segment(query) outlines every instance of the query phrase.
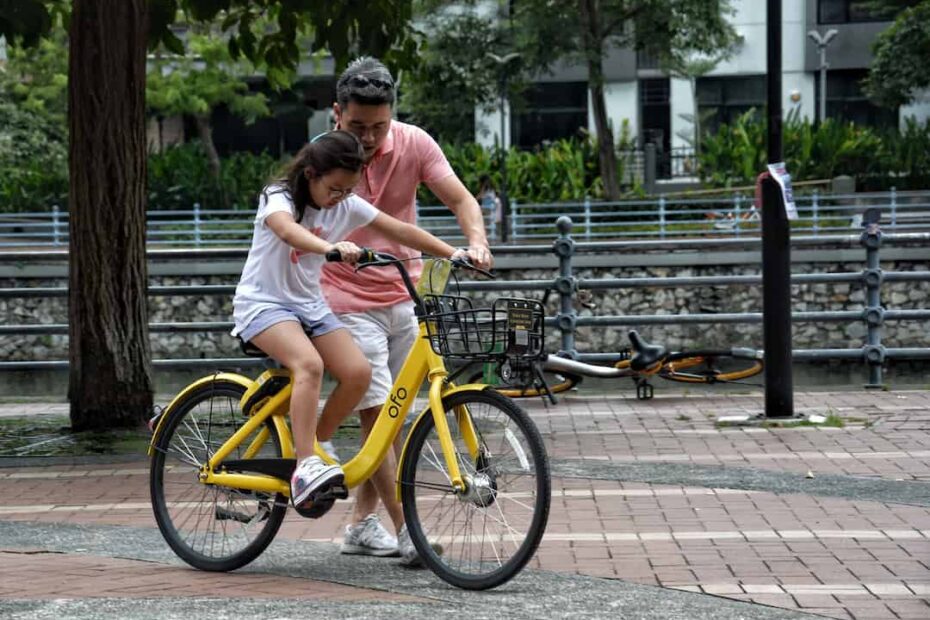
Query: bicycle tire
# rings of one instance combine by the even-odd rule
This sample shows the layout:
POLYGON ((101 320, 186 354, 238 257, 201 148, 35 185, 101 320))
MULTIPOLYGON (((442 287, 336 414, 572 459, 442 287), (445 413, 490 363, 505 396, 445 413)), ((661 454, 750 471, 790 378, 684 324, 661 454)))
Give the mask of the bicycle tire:
POLYGON ((499 586, 514 577, 529 561, 542 539, 550 510, 551 486, 548 459, 541 436, 529 416, 511 400, 492 390, 470 390, 449 395, 443 402, 462 472, 469 481, 467 493, 455 493, 447 474, 432 415, 423 416, 413 430, 401 466, 401 495, 406 523, 413 543, 425 564, 444 581, 463 589, 482 590, 499 586), (467 412, 478 437, 479 451, 474 460, 469 454, 456 419, 456 413, 467 412), (430 542, 438 542, 443 548, 440 555, 430 542))
POLYGON ((680 352, 671 355, 667 358, 658 374, 663 379, 680 382, 691 383, 722 383, 739 381, 759 374, 763 369, 763 361, 746 356, 736 356, 730 351, 711 351, 680 352))
MULTIPOLYGON (((556 372, 543 370, 542 373, 551 394, 556 394, 568 391, 576 387, 582 382, 583 376, 562 371, 556 372)), ((521 385, 514 383, 503 383, 491 386, 495 391, 509 398, 522 398, 546 396, 545 389, 534 385, 521 385)), ((484 373, 480 371, 468 376, 468 383, 484 383, 485 379, 484 373)))
MULTIPOLYGON (((260 555, 277 534, 286 513, 288 498, 282 494, 272 494, 204 485, 198 478, 201 466, 246 420, 238 405, 246 389, 233 381, 217 380, 199 387, 183 398, 170 414, 156 444, 150 472, 150 492, 156 522, 167 543, 180 558, 195 568, 207 571, 231 571, 246 565, 260 555)), ((281 458, 281 440, 269 419, 264 427, 270 432, 271 441, 266 441, 255 457, 281 458)), ((229 458, 242 458, 242 452, 259 433, 254 433, 229 458)))

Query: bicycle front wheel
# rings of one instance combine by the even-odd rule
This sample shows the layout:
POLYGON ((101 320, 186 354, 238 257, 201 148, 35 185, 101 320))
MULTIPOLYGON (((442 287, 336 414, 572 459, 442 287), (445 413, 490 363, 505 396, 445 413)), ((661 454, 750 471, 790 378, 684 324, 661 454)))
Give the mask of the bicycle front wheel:
POLYGON ((659 377, 674 381, 690 383, 716 383, 735 382, 760 374, 763 369, 762 361, 753 357, 735 355, 729 351, 697 351, 674 354, 667 358, 659 373, 659 377))
POLYGON ((444 399, 443 406, 466 487, 464 492, 454 491, 432 415, 422 418, 412 432, 401 468, 401 494, 405 519, 413 543, 426 565, 445 581, 460 588, 480 590, 496 587, 508 581, 526 565, 542 539, 549 513, 551 488, 548 460, 541 436, 527 414, 510 400, 491 390, 472 390, 454 394, 444 399), (443 550, 439 554, 431 543, 438 543, 443 550))
MULTIPOLYGON (((206 384, 193 391, 171 412, 157 441, 150 471, 150 493, 157 525, 171 548, 187 563, 199 569, 211 571, 229 571, 242 567, 256 558, 274 538, 285 516, 288 499, 282 494, 270 494, 247 490, 205 485, 199 479, 201 468, 221 445, 247 421, 238 404, 246 389, 232 381, 220 379, 206 384)), ((270 420, 229 455, 231 459, 254 458, 281 458, 281 441, 270 420)))

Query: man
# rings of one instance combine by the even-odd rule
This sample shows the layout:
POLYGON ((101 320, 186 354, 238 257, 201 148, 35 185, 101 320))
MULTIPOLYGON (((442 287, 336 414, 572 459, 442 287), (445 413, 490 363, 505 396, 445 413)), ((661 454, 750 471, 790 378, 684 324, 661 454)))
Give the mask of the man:
MULTIPOLYGON (((455 174, 436 142, 420 128, 392 120, 395 89, 393 77, 384 65, 374 58, 362 57, 353 62, 337 81, 337 100, 333 109, 338 128, 353 132, 362 142, 367 163, 355 192, 381 210, 405 222, 416 223, 415 201, 418 184, 423 183, 454 213, 468 242, 467 254, 479 267, 490 268, 492 262, 479 205, 455 174)), ((322 285, 331 308, 347 326, 372 366, 371 386, 359 405, 363 437, 367 437, 418 332, 412 304, 395 269, 372 269, 355 272, 351 266, 331 262, 323 271, 322 285)), ((402 563, 410 566, 420 562, 406 529, 402 509, 395 496, 396 457, 391 451, 376 474, 358 489, 352 524, 348 525, 341 552, 384 556, 401 555, 402 563), (396 540, 381 524, 375 512, 379 496, 395 526, 396 540)), ((347 240, 405 258, 418 254, 383 237, 366 227, 353 233, 347 240)), ((407 263, 411 276, 418 277, 422 269, 419 261, 407 263)))

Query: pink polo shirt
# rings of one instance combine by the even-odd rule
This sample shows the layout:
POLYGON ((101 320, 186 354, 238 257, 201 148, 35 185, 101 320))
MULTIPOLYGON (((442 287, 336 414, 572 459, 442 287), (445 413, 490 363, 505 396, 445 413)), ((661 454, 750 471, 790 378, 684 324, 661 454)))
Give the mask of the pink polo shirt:
MULTIPOLYGON (((356 194, 374 205, 380 210, 404 222, 414 224, 416 220, 415 200, 418 184, 436 182, 455 173, 436 142, 423 129, 394 120, 382 146, 363 170, 362 177, 354 190, 356 194)), ((394 267, 369 268, 356 273, 354 267, 339 263, 326 263, 321 279, 323 290, 331 309, 337 313, 363 312, 371 309, 393 305, 408 300, 409 296, 394 267)), ((350 234, 346 239, 360 246, 382 251, 404 258, 419 256, 419 252, 387 239, 370 227, 363 227, 350 234)), ((410 261, 405 264, 415 282, 422 270, 421 261, 410 261)))

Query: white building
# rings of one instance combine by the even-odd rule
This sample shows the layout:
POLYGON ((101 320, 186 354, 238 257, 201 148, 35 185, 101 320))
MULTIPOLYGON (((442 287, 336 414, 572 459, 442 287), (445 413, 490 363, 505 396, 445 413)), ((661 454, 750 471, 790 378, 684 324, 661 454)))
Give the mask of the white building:
MULTIPOLYGON (((876 20, 867 0, 782 0, 782 100, 785 115, 797 107, 801 115, 814 119, 818 106, 818 80, 820 59, 817 47, 808 36, 808 30, 838 30, 827 49, 827 117, 838 117, 873 126, 893 126, 906 116, 930 119, 930 93, 926 93, 914 104, 895 111, 877 108, 865 98, 858 83, 865 77, 872 57, 871 48, 874 38, 892 22, 876 20)), ((682 135, 690 135, 692 125, 682 116, 694 113, 694 98, 687 80, 669 78, 650 57, 627 50, 613 50, 605 60, 606 104, 616 138, 625 123, 639 146, 652 141, 661 152, 689 145, 682 135)), ((733 0, 732 23, 744 41, 734 56, 697 81, 697 98, 700 109, 714 109, 711 127, 729 121, 750 108, 763 109, 766 103, 766 12, 763 0, 733 0)), ((572 136, 579 126, 594 130, 584 65, 562 64, 550 75, 540 76, 527 96, 527 111, 505 121, 504 143, 530 147, 543 141, 572 136)), ((500 114, 476 112, 476 140, 488 146, 496 144, 500 130, 500 114)))

